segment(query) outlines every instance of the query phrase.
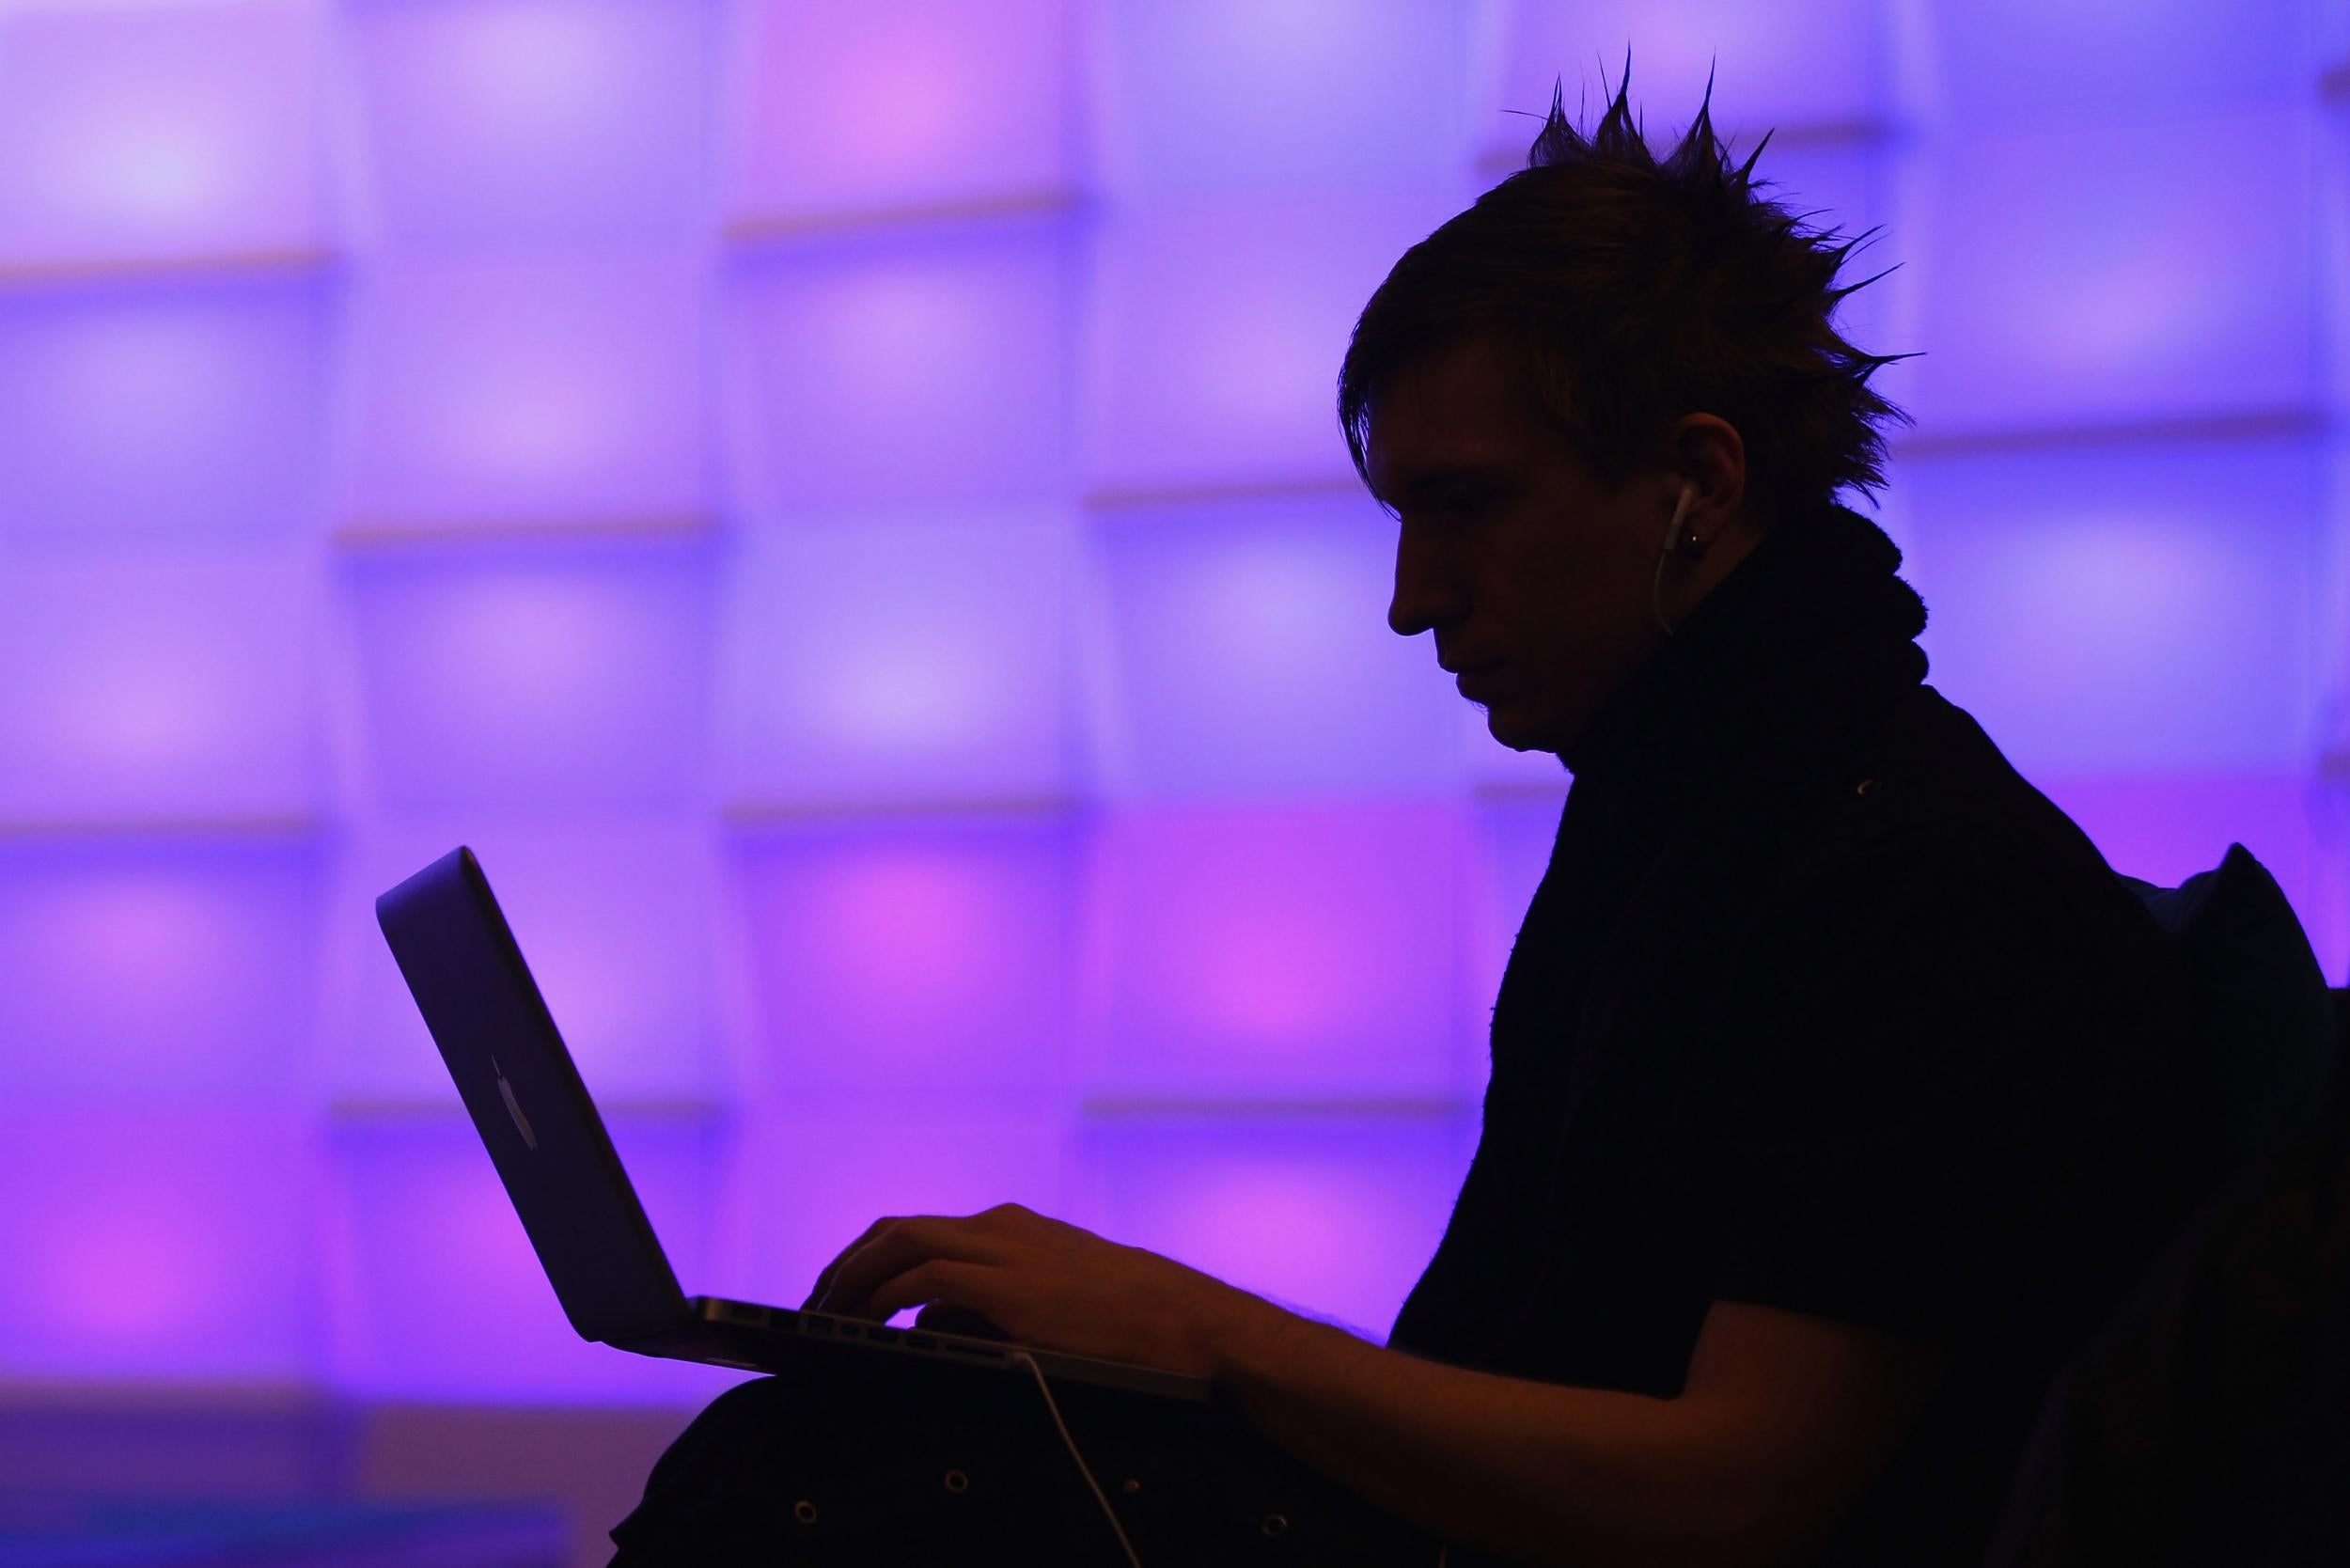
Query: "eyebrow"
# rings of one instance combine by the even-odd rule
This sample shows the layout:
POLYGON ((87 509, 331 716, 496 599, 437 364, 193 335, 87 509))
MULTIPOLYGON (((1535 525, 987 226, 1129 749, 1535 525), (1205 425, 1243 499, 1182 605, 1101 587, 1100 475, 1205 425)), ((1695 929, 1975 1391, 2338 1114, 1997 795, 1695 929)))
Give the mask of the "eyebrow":
POLYGON ((1408 477, 1392 495, 1373 490, 1373 498, 1385 505, 1393 505, 1396 501, 1419 499, 1441 491, 1475 484, 1498 482, 1508 479, 1508 471, 1501 466, 1481 463, 1448 463, 1422 470, 1408 477))

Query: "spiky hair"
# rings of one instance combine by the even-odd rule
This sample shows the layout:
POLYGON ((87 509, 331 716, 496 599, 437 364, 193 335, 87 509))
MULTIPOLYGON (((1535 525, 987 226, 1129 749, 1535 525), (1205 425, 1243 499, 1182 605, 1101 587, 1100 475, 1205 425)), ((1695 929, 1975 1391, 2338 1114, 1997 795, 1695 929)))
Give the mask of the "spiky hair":
POLYGON ((1653 157, 1629 106, 1630 50, 1621 85, 1595 132, 1585 136, 1565 115, 1561 83, 1527 163, 1404 254, 1362 310, 1340 371, 1338 411, 1356 469, 1368 484, 1367 442, 1375 398, 1397 369, 1472 336, 1490 333, 1528 372, 1528 389, 1608 490, 1664 460, 1662 442, 1674 419, 1693 411, 1716 414, 1738 429, 1747 459, 1747 501, 1768 525, 1802 515, 1848 487, 1883 488, 1883 420, 1915 421, 1865 384, 1879 366, 1913 355, 1867 355, 1846 341, 1829 321, 1841 300, 1882 275, 1837 288, 1839 268, 1876 229, 1851 238, 1801 227, 1807 218, 1759 194, 1773 183, 1751 178, 1769 135, 1734 169, 1710 121, 1711 74, 1697 119, 1663 163, 1653 157))

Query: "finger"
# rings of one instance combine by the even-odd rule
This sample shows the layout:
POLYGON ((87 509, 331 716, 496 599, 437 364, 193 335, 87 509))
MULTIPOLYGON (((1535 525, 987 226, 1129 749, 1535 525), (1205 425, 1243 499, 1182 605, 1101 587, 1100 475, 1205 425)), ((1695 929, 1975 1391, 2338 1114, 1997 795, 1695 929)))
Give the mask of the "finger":
POLYGON ((995 1272, 981 1265, 944 1259, 926 1262, 890 1278, 875 1288, 871 1297, 871 1316, 883 1322, 906 1308, 934 1303, 973 1313, 980 1311, 975 1295, 987 1284, 987 1277, 995 1272))
POLYGON ((877 1220, 853 1243, 835 1257, 820 1273, 811 1291, 803 1305, 803 1310, 815 1309, 827 1292, 838 1272, 846 1260, 874 1239, 889 1227, 899 1223, 898 1216, 885 1216, 877 1220))
POLYGON ((934 1301, 921 1309, 915 1321, 915 1326, 951 1336, 1003 1341, 1007 1341, 1011 1337, 994 1322, 976 1310, 941 1301, 934 1301))
POLYGON ((888 1227, 844 1260, 817 1309, 852 1316, 870 1315, 871 1293, 882 1284, 923 1263, 937 1261, 981 1262, 994 1262, 1001 1244, 980 1234, 965 1220, 922 1215, 888 1227))

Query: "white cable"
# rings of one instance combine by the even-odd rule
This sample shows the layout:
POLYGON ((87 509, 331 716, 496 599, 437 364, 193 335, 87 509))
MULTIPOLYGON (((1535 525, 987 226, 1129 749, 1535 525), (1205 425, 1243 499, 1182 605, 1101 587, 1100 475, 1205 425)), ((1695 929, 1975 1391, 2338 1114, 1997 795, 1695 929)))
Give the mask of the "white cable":
POLYGON ((1016 1362, 1026 1365, 1032 1373, 1064 1443, 1112 1527, 1132 1568, 1140 1568, 1138 1559, 1112 1508, 1079 1451, 1063 1419, 1043 1375, 1030 1355, 1017 1351, 1012 1357, 1016 1362))

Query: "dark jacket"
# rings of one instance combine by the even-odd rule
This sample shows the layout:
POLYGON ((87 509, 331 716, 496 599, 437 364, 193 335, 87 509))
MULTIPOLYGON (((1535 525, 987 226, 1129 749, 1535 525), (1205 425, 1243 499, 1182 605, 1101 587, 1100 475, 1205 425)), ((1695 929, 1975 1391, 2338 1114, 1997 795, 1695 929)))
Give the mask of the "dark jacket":
POLYGON ((1873 524, 1836 507, 1764 541, 1565 753, 1575 775, 1551 862, 1517 940, 1496 1009, 1483 1137, 1443 1244, 1394 1326, 1395 1347, 1512 1375, 1668 1397, 1678 1392, 1704 1315, 1716 1302, 1751 1303, 1872 1325, 1945 1345, 1956 1369, 1918 1428, 1816 1562, 1978 1563, 2034 1412, 2062 1360, 2087 1338, 2187 1211, 2189 1196, 2170 1154, 2185 1110, 2152 1071, 2183 1048, 2184 998, 2157 927, 2076 825, 2011 767, 1974 719, 1923 682, 1923 604, 1895 574, 1900 554, 1873 524))

